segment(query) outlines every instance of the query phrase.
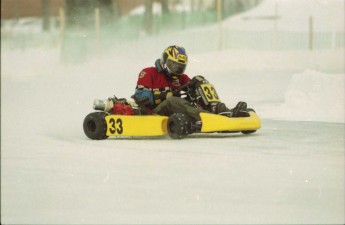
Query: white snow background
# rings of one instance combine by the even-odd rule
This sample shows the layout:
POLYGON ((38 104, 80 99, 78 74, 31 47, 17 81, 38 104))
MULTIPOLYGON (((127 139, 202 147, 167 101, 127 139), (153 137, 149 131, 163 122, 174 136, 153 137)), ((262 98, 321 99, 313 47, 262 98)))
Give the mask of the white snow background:
MULTIPOLYGON (((344 49, 286 50, 282 51, 229 49, 220 51, 198 52, 188 40, 184 42, 180 32, 176 32, 178 43, 173 43, 166 36, 154 37, 144 37, 127 48, 122 48, 113 54, 103 55, 80 64, 63 64, 60 60, 60 49, 41 47, 13 50, 1 47, 1 224, 10 224, 206 224, 279 224, 344 224, 344 99, 344 49), (96 98, 106 98, 115 94, 119 97, 129 97, 133 94, 138 74, 142 68, 151 66, 169 44, 178 44, 186 47, 190 61, 186 72, 191 76, 202 74, 215 85, 222 101, 232 108, 240 99, 256 110, 262 121, 262 128, 252 135, 230 134, 195 134, 183 140, 172 140, 168 137, 146 138, 112 138, 102 141, 91 141, 83 134, 82 125, 84 117, 92 110, 92 101, 96 98)), ((295 6, 298 1, 278 1, 292 9, 281 15, 296 18, 309 16, 308 10, 314 9, 313 14, 322 30, 330 27, 335 30, 344 32, 344 1, 313 1, 313 8, 309 4, 295 6), (300 11, 289 14, 296 6, 300 11), (329 16, 327 5, 332 9, 329 16)), ((270 11, 276 1, 265 1, 258 7, 241 16, 261 16, 266 10, 270 11)), ((246 25, 249 20, 240 20, 240 15, 223 22, 224 27, 235 24, 239 27, 258 29, 258 24, 246 25)), ((213 26, 203 29, 215 32, 217 28, 213 26)), ((184 38, 198 29, 184 32, 184 38)), ((278 29, 284 29, 283 21, 278 29)))

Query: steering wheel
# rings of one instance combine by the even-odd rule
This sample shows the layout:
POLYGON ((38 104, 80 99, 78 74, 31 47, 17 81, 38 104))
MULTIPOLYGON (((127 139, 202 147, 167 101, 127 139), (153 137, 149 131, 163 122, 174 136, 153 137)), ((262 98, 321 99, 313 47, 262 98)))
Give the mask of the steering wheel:
POLYGON ((173 91, 173 95, 176 96, 181 96, 181 91, 185 91, 190 84, 190 82, 186 83, 180 86, 177 90, 173 91))

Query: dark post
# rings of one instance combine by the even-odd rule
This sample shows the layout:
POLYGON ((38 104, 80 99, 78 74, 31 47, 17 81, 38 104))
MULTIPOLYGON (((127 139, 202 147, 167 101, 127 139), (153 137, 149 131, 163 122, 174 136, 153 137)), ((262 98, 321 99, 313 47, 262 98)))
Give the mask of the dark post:
POLYGON ((144 23, 144 28, 147 34, 151 35, 152 34, 153 18, 153 14, 152 10, 153 6, 152 0, 145 0, 145 6, 144 23))
POLYGON ((43 31, 49 31, 50 29, 50 0, 42 0, 42 10, 43 22, 42 27, 43 31))
POLYGON ((313 50, 313 17, 310 16, 309 19, 309 50, 313 50))

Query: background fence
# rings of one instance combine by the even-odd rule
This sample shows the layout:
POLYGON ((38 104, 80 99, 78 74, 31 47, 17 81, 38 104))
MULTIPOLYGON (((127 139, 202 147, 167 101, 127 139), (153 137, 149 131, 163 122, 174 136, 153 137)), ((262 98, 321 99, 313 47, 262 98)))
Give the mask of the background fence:
MULTIPOLYGON (((43 32, 40 30, 41 22, 39 19, 30 21, 26 23, 22 21, 2 21, 1 32, 2 48, 20 49, 24 50, 28 48, 37 47, 52 47, 61 46, 63 57, 74 58, 74 55, 84 58, 92 57, 95 53, 102 53, 113 52, 115 49, 120 52, 138 45, 149 45, 181 43, 195 52, 204 52, 211 51, 230 49, 280 50, 304 50, 335 49, 344 48, 344 32, 315 32, 312 30, 308 30, 309 23, 305 20, 307 32, 293 32, 274 30, 272 25, 272 31, 243 31, 239 30, 235 31, 228 28, 222 28, 220 32, 217 26, 217 17, 216 12, 212 11, 197 12, 187 13, 183 12, 173 13, 164 16, 160 15, 154 15, 153 32, 150 36, 143 31, 143 15, 136 15, 123 17, 115 23, 109 23, 105 25, 100 25, 98 17, 92 21, 98 21, 91 28, 76 27, 72 29, 66 29, 64 26, 63 10, 58 18, 51 19, 53 29, 49 32, 43 32), (222 35, 219 39, 219 33, 222 35)), ((99 11, 95 16, 99 16, 99 11)))

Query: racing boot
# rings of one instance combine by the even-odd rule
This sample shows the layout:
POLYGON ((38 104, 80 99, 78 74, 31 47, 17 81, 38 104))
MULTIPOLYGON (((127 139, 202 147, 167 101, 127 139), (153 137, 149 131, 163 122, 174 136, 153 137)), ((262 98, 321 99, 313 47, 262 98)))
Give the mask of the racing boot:
POLYGON ((228 111, 227 108, 224 103, 220 102, 219 102, 215 103, 215 104, 211 106, 211 111, 215 114, 219 114, 223 112, 228 111))
POLYGON ((137 96, 134 95, 130 97, 133 98, 135 102, 139 107, 139 114, 142 115, 151 115, 152 113, 151 109, 149 107, 150 101, 148 97, 147 96, 139 98, 137 96))
POLYGON ((227 116, 231 116, 231 110, 227 108, 225 104, 221 102, 219 102, 217 103, 212 106, 211 105, 211 110, 214 114, 218 114, 227 116))
POLYGON ((231 117, 249 117, 249 113, 247 111, 247 103, 245 102, 240 102, 242 101, 238 102, 236 106, 232 109, 230 110, 231 112, 231 117))

